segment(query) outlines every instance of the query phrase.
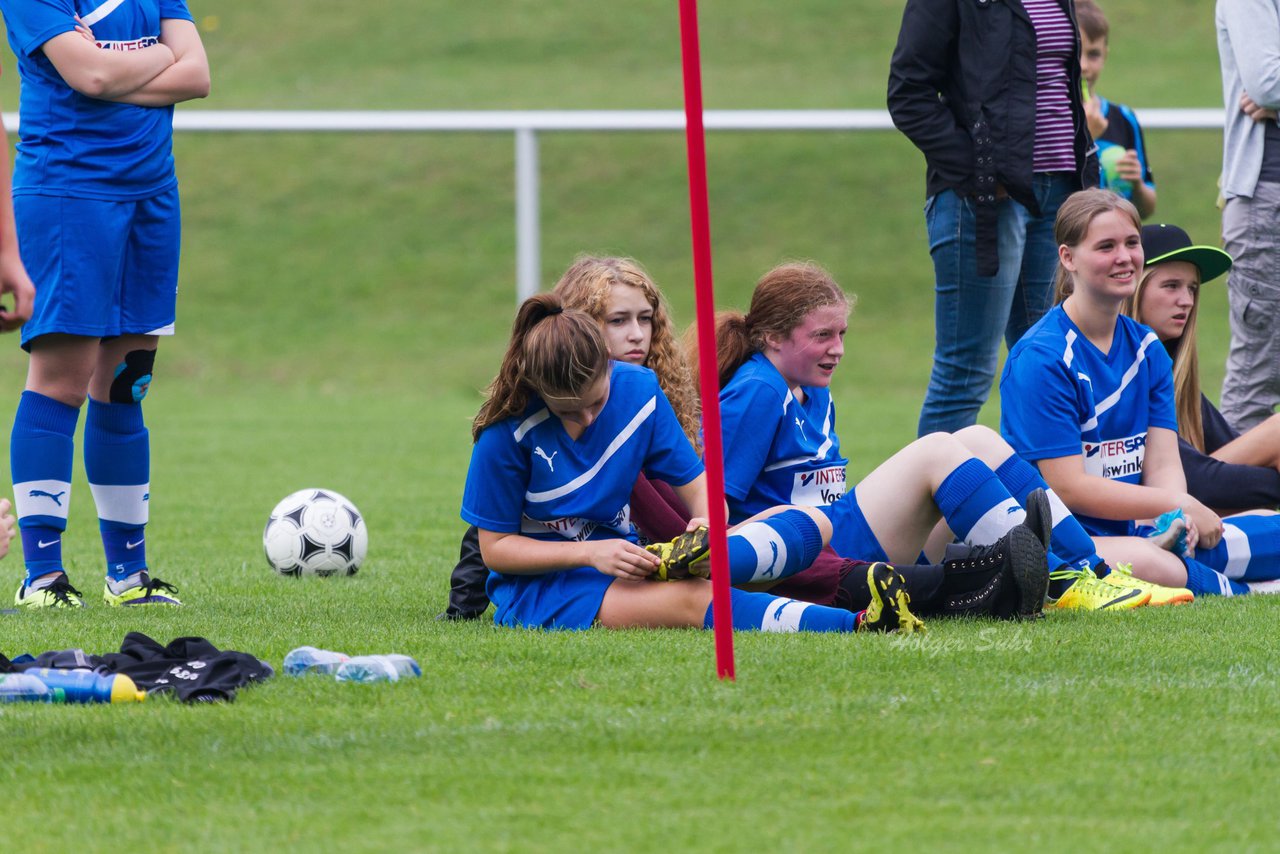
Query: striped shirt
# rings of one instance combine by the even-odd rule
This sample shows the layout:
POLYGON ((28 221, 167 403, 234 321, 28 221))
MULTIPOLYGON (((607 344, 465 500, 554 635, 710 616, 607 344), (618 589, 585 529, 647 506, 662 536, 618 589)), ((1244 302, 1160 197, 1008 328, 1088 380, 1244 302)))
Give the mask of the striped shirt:
POLYGON ((1077 167, 1074 149, 1074 131, 1069 86, 1076 85, 1080 75, 1075 33, 1069 17, 1057 0, 1021 0, 1035 28, 1037 47, 1037 76, 1036 127, 1033 168, 1034 172, 1074 171, 1077 167))

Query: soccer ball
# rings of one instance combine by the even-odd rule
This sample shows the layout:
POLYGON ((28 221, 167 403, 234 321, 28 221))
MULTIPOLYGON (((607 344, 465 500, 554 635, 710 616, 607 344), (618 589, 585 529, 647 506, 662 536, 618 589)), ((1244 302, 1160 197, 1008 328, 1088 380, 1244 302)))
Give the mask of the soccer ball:
POLYGON ((365 558, 367 550, 367 529, 356 507, 345 497, 331 490, 319 489, 305 489, 291 494, 279 502, 271 513, 263 533, 263 548, 268 563, 278 573, 288 576, 314 575, 324 577, 336 575, 354 575, 365 558))

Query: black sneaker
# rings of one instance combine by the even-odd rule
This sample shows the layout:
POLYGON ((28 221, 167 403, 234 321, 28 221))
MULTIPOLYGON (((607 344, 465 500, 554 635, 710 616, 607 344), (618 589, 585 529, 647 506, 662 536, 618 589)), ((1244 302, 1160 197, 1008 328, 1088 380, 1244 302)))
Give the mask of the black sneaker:
MULTIPOLYGON (((978 568, 978 576, 986 579, 980 585, 958 592, 953 592, 943 598, 941 605, 942 613, 950 617, 974 617, 991 616, 995 614, 1008 581, 1011 585, 1011 578, 1001 569, 984 573, 978 568)), ((949 564, 955 565, 961 563, 963 559, 952 559, 949 564)))
POLYGON ((996 543, 984 546, 970 546, 957 550, 949 549, 948 555, 961 555, 944 559, 944 567, 948 573, 989 571, 999 581, 998 585, 989 580, 972 593, 970 607, 961 610, 976 613, 983 606, 991 608, 987 613, 1002 619, 1037 619, 1043 616, 1043 609, 1049 581, 1049 570, 1044 547, 1036 534, 1024 525, 1016 525, 996 543))
POLYGON ((1022 524, 1032 532, 1041 543, 1045 550, 1049 551, 1053 525, 1051 504, 1044 488, 1037 488, 1028 494, 1024 503, 1026 514, 1026 518, 1022 524))

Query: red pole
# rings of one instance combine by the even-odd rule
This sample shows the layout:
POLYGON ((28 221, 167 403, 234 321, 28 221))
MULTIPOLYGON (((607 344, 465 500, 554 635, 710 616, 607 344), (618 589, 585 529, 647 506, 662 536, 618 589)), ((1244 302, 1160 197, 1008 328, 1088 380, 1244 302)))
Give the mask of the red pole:
POLYGON ((707 179, 696 0, 679 0, 680 12, 690 204, 699 355, 700 395, 709 510, 714 628, 718 677, 734 680, 734 659, 724 491, 723 458, 714 329, 715 304, 713 291, 707 179))

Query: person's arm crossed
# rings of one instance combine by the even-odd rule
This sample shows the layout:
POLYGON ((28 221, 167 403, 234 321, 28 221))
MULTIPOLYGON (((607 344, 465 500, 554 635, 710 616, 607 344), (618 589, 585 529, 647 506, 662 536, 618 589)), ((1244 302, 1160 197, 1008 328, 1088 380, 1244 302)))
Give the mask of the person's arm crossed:
POLYGON ((91 30, 77 19, 76 28, 48 39, 41 49, 68 86, 86 97, 105 100, 115 100, 139 88, 155 78, 175 62, 174 52, 167 45, 160 43, 130 51, 103 50, 97 46, 91 30))
POLYGON ((183 101, 206 97, 210 89, 210 75, 206 53, 194 22, 181 19, 163 19, 158 44, 133 51, 111 51, 98 48, 92 30, 77 20, 76 29, 50 39, 44 46, 44 52, 64 79, 73 89, 89 97, 141 106, 164 107, 183 101))
POLYGON ((31 317, 35 294, 34 286, 23 264, 19 251, 11 195, 11 171, 7 135, 0 120, 0 294, 10 294, 14 303, 8 309, 0 305, 0 332, 9 332, 18 329, 31 317))
POLYGON ((208 96, 211 84, 209 66, 205 50, 194 22, 180 19, 164 19, 161 23, 160 43, 172 50, 176 62, 140 87, 114 100, 135 105, 161 107, 208 96))

